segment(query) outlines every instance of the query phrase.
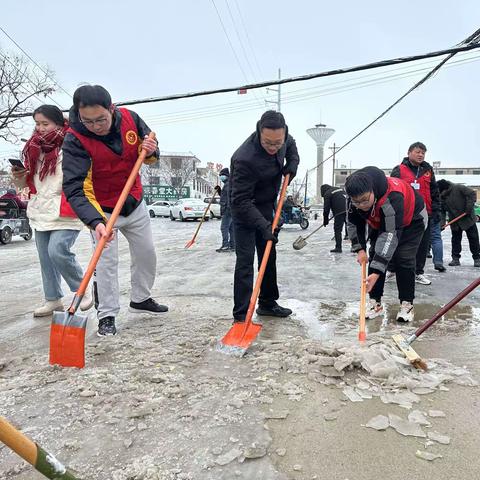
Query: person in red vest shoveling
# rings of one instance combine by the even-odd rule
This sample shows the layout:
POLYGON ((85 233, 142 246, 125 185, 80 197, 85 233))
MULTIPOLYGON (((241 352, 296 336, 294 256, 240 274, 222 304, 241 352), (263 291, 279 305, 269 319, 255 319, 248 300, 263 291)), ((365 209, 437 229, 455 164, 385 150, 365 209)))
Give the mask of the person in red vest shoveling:
MULTIPOLYGON (((69 117, 70 127, 63 143, 63 190, 70 204, 78 216, 91 230, 92 239, 94 243, 106 235, 105 223, 112 212, 141 149, 146 150, 147 156, 146 163, 153 163, 158 159, 159 153, 156 141, 147 137, 151 130, 135 112, 114 106, 108 91, 100 85, 83 85, 75 91, 69 117)), ((150 295, 156 273, 156 257, 149 215, 143 197, 141 179, 138 175, 115 226, 115 230, 121 232, 128 241, 131 257, 131 291, 129 308, 130 312, 157 314, 168 311, 168 307, 157 303, 150 295)), ((98 319, 98 336, 116 335, 115 319, 120 310, 118 274, 118 236, 113 234, 96 267, 94 288, 98 319)))
POLYGON ((367 291, 370 297, 366 312, 366 318, 372 318, 383 315, 384 310, 381 303, 387 266, 391 261, 395 270, 400 305, 400 309, 396 317, 397 321, 409 322, 414 319, 413 301, 415 294, 415 275, 416 255, 428 221, 425 205, 422 196, 406 182, 398 178, 386 177, 383 171, 376 167, 368 166, 353 173, 346 179, 345 190, 348 196, 347 204, 348 234, 352 244, 352 251, 357 252, 357 261, 361 264, 369 260, 367 283, 367 291), (370 247, 367 258, 366 244, 367 240, 367 224, 369 228, 370 247))

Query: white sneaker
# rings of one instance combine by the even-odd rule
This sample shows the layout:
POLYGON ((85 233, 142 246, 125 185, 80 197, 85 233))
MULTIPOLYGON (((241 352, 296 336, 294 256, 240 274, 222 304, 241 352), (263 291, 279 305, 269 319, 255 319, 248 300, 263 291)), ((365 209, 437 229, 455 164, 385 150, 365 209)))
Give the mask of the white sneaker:
POLYGON ((387 271, 386 273, 385 282, 389 282, 394 280, 395 278, 395 272, 387 271))
POLYGON ((414 311, 413 304, 409 302, 405 301, 402 301, 400 309, 401 310, 397 313, 396 320, 402 322, 408 322, 413 321, 414 317, 414 311))
POLYGON ((382 316, 384 312, 383 306, 374 299, 369 299, 366 306, 366 314, 365 318, 368 319, 372 319, 378 316, 382 316))
POLYGON ((415 282, 424 285, 430 285, 431 283, 431 281, 422 274, 417 274, 415 277, 415 282))
POLYGON ((41 317, 48 316, 52 315, 54 311, 64 311, 64 306, 62 301, 63 300, 59 299, 54 301, 47 301, 40 307, 34 310, 33 317, 41 317))
POLYGON ((92 288, 88 287, 81 301, 79 306, 81 311, 85 311, 90 309, 93 305, 94 301, 92 293, 92 288))

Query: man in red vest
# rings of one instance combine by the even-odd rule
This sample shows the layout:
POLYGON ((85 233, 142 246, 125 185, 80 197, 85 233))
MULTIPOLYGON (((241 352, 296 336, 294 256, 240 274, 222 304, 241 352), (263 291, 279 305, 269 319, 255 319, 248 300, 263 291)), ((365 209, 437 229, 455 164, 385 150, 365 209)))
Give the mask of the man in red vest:
POLYGON ((417 251, 426 227, 427 215, 423 199, 409 184, 400 179, 388 177, 377 167, 369 166, 355 172, 346 179, 345 188, 347 195, 348 234, 352 244, 352 251, 356 252, 358 264, 369 261, 367 283, 367 291, 370 297, 366 318, 372 318, 383 315, 383 307, 381 303, 387 266, 391 262, 395 267, 398 292, 401 306, 396 319, 405 322, 412 321, 414 317, 413 302, 415 294, 415 268, 417 251), (365 251, 368 238, 370 243, 369 256, 365 251), (367 224, 369 228, 369 239, 367 235, 367 224))
POLYGON ((440 233, 441 211, 440 197, 433 169, 425 160, 426 146, 420 142, 415 142, 408 148, 408 156, 403 159, 402 163, 394 168, 391 173, 391 177, 397 177, 403 179, 413 187, 421 195, 424 200, 428 216, 428 224, 417 253, 416 264, 416 282, 425 285, 430 285, 431 281, 424 275, 424 269, 428 252, 430 247, 431 242, 434 255, 434 268, 441 272, 446 270, 443 264, 443 246, 440 233))
MULTIPOLYGON (((113 210, 129 175, 142 149, 147 153, 146 163, 155 162, 159 155, 156 141, 147 137, 151 130, 135 112, 114 106, 107 90, 101 86, 83 85, 75 91, 69 118, 70 127, 63 143, 63 190, 76 214, 90 229, 94 243, 106 235, 106 222, 113 210)), ((159 304, 150 296, 156 273, 156 256, 152 235, 150 220, 143 197, 141 180, 138 175, 115 225, 116 232, 120 231, 128 241, 131 257, 131 299, 129 307, 130 312, 157 314, 168 311, 168 307, 159 304)), ((100 259, 95 272, 95 298, 99 323, 98 336, 116 335, 115 319, 120 310, 118 274, 118 234, 112 236, 100 259)))

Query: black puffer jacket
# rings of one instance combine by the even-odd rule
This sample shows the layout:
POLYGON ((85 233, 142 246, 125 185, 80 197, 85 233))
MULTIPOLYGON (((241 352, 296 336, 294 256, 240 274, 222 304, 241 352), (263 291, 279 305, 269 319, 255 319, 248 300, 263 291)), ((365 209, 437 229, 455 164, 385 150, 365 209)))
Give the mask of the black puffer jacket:
POLYGON ((269 155, 260 143, 260 134, 257 123, 257 131, 248 137, 232 156, 230 172, 230 203, 232 215, 236 223, 250 226, 262 230, 268 230, 272 221, 275 203, 279 192, 282 178, 282 168, 287 165, 296 169, 299 162, 299 157, 295 141, 286 128, 286 141, 280 150, 274 155, 269 155))
POLYGON ((476 223, 476 216, 474 210, 474 206, 476 199, 476 192, 472 189, 464 185, 459 184, 455 184, 445 180, 438 180, 438 184, 441 192, 440 195, 442 203, 442 210, 444 214, 448 212, 448 221, 452 220, 466 211, 467 215, 454 223, 450 226, 453 230, 457 229, 466 230, 476 223))
POLYGON ((220 198, 220 212, 222 216, 228 212, 230 208, 229 189, 229 168, 223 168, 219 173, 219 175, 224 175, 228 178, 223 183, 223 187, 221 191, 220 198))
POLYGON ((334 216, 342 213, 346 213, 347 196, 344 188, 334 187, 327 184, 321 185, 321 195, 324 200, 323 214, 324 218, 324 224, 328 224, 329 221, 330 211, 331 210, 334 216))

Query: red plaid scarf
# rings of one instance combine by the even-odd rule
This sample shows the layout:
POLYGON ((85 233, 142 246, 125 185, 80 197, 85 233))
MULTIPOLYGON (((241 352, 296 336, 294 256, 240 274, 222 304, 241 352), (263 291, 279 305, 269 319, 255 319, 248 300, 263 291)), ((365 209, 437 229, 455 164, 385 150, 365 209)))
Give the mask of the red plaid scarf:
POLYGON ((65 120, 64 126, 56 129, 44 135, 40 135, 36 130, 24 146, 23 153, 24 163, 26 168, 29 172, 27 180, 32 180, 38 169, 38 161, 42 152, 44 155, 39 175, 40 182, 47 176, 55 174, 59 152, 68 128, 68 124, 65 120))

